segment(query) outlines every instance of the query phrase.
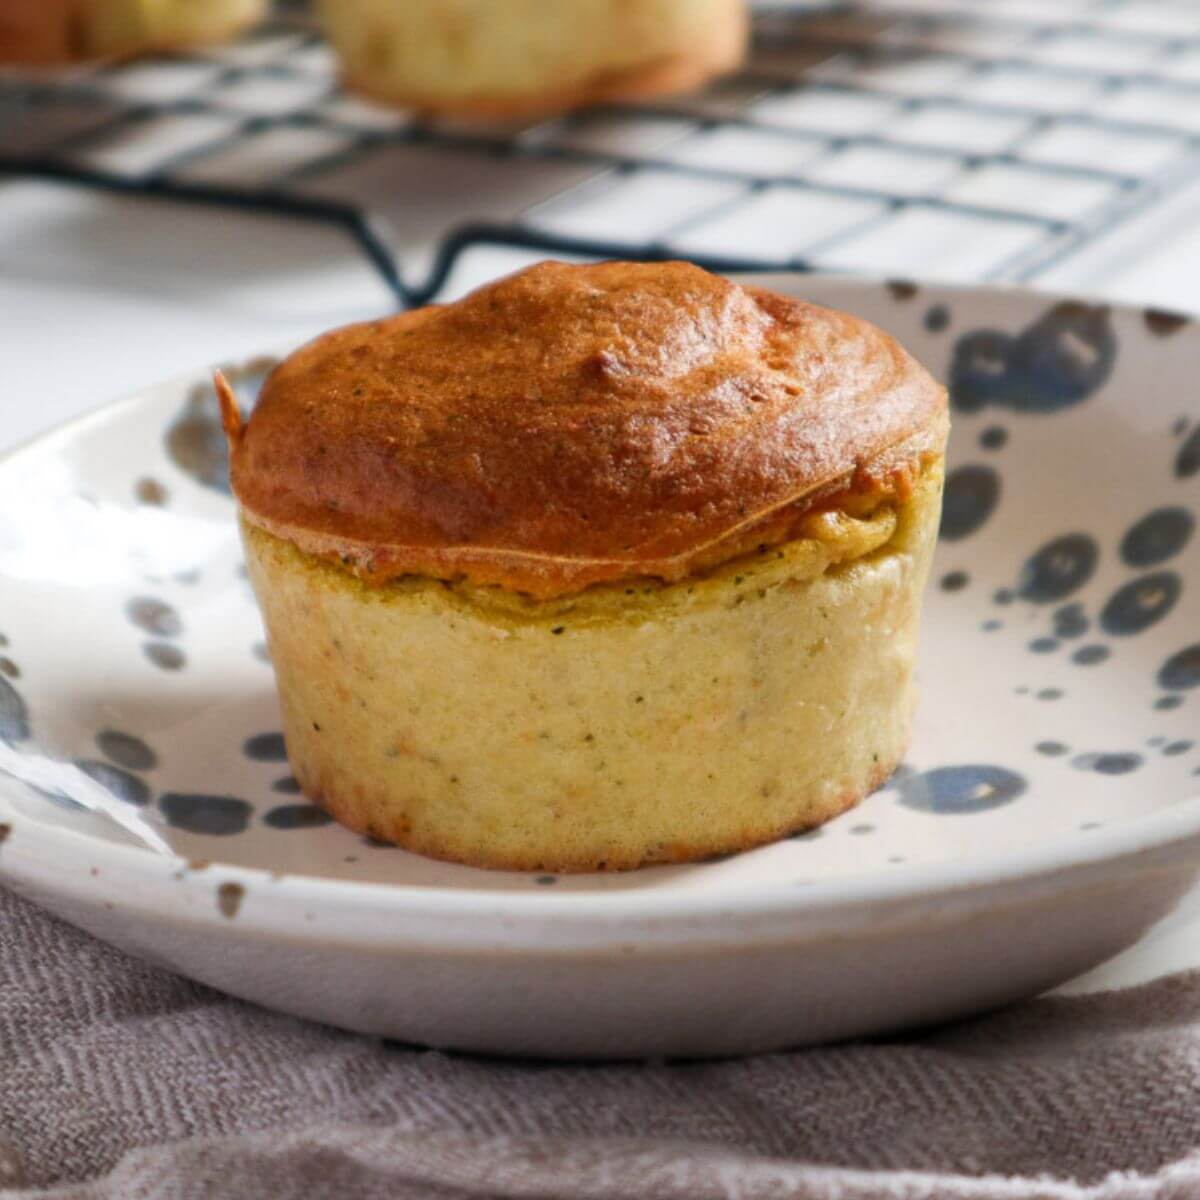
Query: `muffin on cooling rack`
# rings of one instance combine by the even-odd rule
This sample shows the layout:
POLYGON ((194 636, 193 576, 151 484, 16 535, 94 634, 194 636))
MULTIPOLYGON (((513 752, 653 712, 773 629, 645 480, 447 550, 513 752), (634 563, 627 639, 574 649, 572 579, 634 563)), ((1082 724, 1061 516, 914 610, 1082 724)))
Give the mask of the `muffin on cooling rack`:
POLYGON ((919 609, 937 529, 947 420, 945 392, 893 339, 855 317, 722 279, 688 264, 540 264, 457 301, 335 331, 300 349, 273 371, 247 424, 219 379, 251 579, 265 618, 283 711, 288 754, 302 789, 349 827, 429 855, 488 867, 578 872, 699 859, 756 845, 824 822, 870 793, 900 762, 909 735, 919 609))
POLYGON ((741 62, 747 31, 746 0, 495 0, 322 0, 321 13, 350 87, 384 101, 431 111, 502 117, 554 112, 617 97, 643 97, 692 88, 741 62))
POLYGON ((223 39, 265 16, 268 0, 0 0, 0 63, 38 65, 62 64, 83 60, 117 58, 223 39))

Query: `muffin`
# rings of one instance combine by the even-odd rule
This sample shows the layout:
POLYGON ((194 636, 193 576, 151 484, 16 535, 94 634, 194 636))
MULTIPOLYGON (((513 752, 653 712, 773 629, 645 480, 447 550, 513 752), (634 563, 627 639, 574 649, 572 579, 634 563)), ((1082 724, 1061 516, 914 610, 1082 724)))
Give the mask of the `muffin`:
POLYGON ((616 97, 643 97, 692 88, 716 74, 736 67, 743 56, 747 27, 746 0, 477 0, 323 0, 321 10, 328 35, 340 57, 345 80, 351 88, 383 101, 435 112, 502 117, 549 113, 616 97))
POLYGON ((939 519, 947 420, 945 391, 890 337, 855 317, 720 278, 687 263, 569 265, 547 262, 482 288, 462 300, 333 331, 302 348, 274 369, 248 422, 218 378, 250 579, 263 612, 281 700, 288 756, 304 792, 348 827, 423 854, 483 867, 569 872, 696 860, 744 849, 820 824, 858 802, 895 770, 909 738, 919 611, 939 519))
POLYGON ((116 58, 227 38, 265 15, 268 0, 4 0, 0 5, 0 62, 39 65, 63 64, 82 60, 116 58))

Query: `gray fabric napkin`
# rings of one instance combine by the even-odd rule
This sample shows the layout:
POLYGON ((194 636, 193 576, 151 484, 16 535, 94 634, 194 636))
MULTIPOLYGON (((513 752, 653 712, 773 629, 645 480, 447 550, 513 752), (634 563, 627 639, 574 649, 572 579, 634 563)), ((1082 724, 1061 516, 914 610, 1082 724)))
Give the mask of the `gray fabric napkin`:
POLYGON ((1200 973, 1097 997, 1044 999, 923 1034, 727 1062, 591 1065, 506 1062, 430 1051, 354 1036, 254 1008, 125 957, 0 890, 0 1196, 103 1200, 338 1197, 404 1200, 522 1197, 604 1200, 705 1200, 712 1198, 1103 1200, 1200 1197, 1200 973))

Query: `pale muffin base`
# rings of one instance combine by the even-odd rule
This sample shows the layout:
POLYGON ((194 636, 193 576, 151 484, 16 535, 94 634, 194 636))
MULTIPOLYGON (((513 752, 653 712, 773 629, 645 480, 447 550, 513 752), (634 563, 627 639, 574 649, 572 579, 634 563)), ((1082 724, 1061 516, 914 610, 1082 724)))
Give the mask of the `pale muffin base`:
POLYGON ((820 532, 682 584, 595 589, 574 601, 535 603, 422 579, 374 588, 244 523, 249 575, 263 610, 278 680, 289 759, 304 791, 349 827, 427 855, 485 867, 562 872, 633 868, 646 863, 690 861, 747 848, 824 822, 859 801, 890 774, 905 752, 914 701, 913 674, 921 599, 936 535, 941 491, 941 469, 926 471, 908 502, 861 522, 829 518, 830 536, 820 532), (829 563, 865 545, 867 553, 829 563))
POLYGON ((494 118, 530 117, 615 98, 639 98, 694 88, 716 74, 737 67, 744 53, 747 25, 746 0, 647 0, 633 7, 623 0, 577 0, 568 6, 554 0, 414 0, 399 6, 388 0, 322 0, 322 14, 348 86, 375 99, 425 111, 494 118))

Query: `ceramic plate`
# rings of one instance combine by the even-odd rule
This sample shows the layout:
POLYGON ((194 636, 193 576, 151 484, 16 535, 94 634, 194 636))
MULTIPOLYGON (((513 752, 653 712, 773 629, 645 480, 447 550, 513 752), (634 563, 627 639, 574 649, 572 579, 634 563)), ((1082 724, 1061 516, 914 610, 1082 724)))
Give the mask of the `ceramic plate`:
MULTIPOLYGON (((771 285, 860 313, 890 330, 952 387, 954 425, 942 536, 924 617, 919 718, 908 761, 884 789, 819 831, 724 860, 607 876, 561 877, 483 872, 424 859, 356 837, 304 801, 287 769, 267 647, 241 563, 212 393, 202 374, 156 387, 74 422, 0 463, 0 875, 8 884, 108 941, 240 996, 347 1027, 438 1046, 553 1055, 726 1054, 877 1031, 987 1007, 1058 983, 1126 947, 1174 906, 1200 869, 1200 538, 1194 529, 1200 501, 1200 332, 1171 314, 1116 309, 1019 292, 774 277, 771 285)), ((234 367, 248 401, 269 362, 234 367)))

